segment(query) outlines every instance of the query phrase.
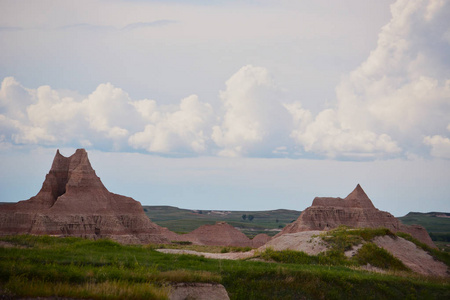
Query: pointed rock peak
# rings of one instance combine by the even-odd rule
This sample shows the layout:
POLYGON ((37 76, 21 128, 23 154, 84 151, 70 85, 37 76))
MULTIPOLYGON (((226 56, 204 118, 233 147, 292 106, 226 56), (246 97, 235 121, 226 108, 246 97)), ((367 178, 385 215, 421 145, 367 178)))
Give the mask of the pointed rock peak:
POLYGON ((358 183, 356 187, 355 188, 352 193, 357 192, 355 193, 362 194, 363 194, 367 196, 362 188, 359 183, 358 183))
POLYGON ((69 159, 61 154, 58 148, 57 150, 50 171, 56 171, 63 170, 67 169, 69 163, 69 159))
POLYGON ((370 199, 359 184, 358 184, 354 190, 345 198, 345 200, 358 202, 359 206, 365 208, 375 208, 371 200, 370 199))
POLYGON ((89 161, 87 153, 85 149, 77 149, 75 153, 69 157, 64 157, 60 152, 58 148, 52 164, 50 172, 55 171, 63 171, 67 172, 76 168, 81 165, 88 169, 92 169, 91 165, 89 161))
POLYGON ((74 155, 87 156, 87 151, 83 148, 78 149, 76 150, 74 155))

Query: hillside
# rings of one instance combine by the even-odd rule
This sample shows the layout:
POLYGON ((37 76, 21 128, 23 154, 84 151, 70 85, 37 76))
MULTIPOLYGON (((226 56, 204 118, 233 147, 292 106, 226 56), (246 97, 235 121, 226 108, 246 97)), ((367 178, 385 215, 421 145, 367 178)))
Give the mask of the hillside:
POLYGON ((248 236, 252 237, 260 233, 265 233, 272 236, 279 232, 287 224, 297 219, 301 211, 281 209, 265 211, 227 211, 205 210, 197 210, 183 209, 171 206, 143 206, 145 213, 152 221, 161 226, 166 227, 170 230, 175 232, 182 233, 190 232, 199 227, 206 224, 214 224, 218 221, 224 221, 233 226, 238 228, 248 236))
POLYGON ((421 213, 417 212, 411 212, 406 215, 398 218, 403 223, 409 225, 414 224, 418 224, 423 226, 429 233, 433 241, 440 243, 450 243, 450 213, 438 212, 421 213))

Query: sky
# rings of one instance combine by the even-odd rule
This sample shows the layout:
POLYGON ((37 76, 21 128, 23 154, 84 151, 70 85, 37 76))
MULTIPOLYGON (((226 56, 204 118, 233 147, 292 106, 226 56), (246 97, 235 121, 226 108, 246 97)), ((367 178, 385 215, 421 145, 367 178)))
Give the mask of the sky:
POLYGON ((57 148, 68 157, 78 148, 86 148, 92 165, 109 191, 132 197, 145 205, 171 205, 185 208, 231 210, 306 209, 316 196, 346 197, 359 182, 377 207, 400 217, 411 211, 450 211, 450 1, 441 0, 317 1, 260 0, 246 1, 147 1, 141 0, 83 1, 7 1, 0 0, 0 201, 13 202, 30 198, 39 191, 57 148))

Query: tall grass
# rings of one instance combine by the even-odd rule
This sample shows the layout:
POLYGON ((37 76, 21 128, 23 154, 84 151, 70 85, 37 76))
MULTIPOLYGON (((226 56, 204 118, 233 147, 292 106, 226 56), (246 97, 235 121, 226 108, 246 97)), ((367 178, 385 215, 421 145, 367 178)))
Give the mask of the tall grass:
POLYGON ((376 267, 387 270, 396 271, 410 271, 410 269, 403 264, 400 260, 395 257, 390 253, 384 249, 377 246, 376 244, 370 242, 362 245, 362 247, 358 251, 356 255, 353 259, 357 261, 359 265, 364 265, 369 264, 376 267))
POLYGON ((6 295, 26 297, 62 297, 79 298, 102 299, 168 299, 170 288, 169 286, 158 286, 149 282, 141 283, 136 283, 130 284, 129 282, 120 280, 107 281, 99 283, 91 282, 86 282, 78 284, 67 282, 55 282, 36 279, 29 280, 18 276, 11 276, 8 281, 3 284, 3 289, 6 295))

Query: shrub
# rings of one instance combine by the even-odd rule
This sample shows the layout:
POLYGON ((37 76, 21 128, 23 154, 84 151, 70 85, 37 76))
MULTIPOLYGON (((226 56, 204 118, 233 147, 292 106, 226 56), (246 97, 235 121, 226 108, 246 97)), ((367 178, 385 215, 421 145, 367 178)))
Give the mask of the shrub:
POLYGON ((179 245, 192 245, 192 242, 188 241, 171 241, 171 243, 179 245))

